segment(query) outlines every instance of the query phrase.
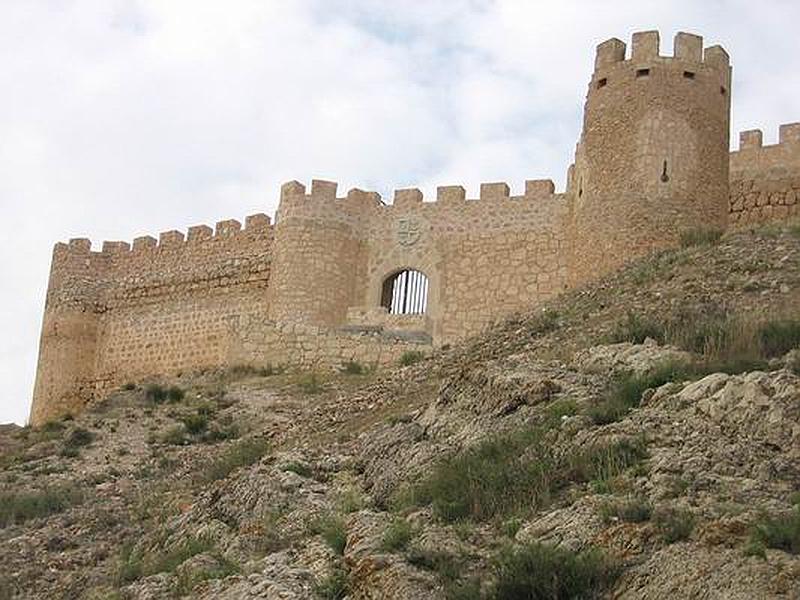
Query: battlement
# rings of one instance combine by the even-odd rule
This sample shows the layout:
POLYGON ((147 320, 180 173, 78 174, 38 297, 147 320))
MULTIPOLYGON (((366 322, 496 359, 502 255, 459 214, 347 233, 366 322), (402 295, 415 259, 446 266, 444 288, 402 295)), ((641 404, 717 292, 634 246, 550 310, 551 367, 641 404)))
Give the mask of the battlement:
POLYGON ((678 60, 683 62, 703 64, 710 68, 726 71, 730 64, 729 57, 726 51, 719 45, 709 46, 704 49, 702 36, 683 32, 677 33, 674 38, 673 56, 660 55, 660 35, 658 31, 633 32, 630 55, 626 56, 627 44, 617 38, 612 38, 598 45, 596 50, 595 69, 598 70, 624 62, 640 63, 650 61, 678 60))
POLYGON ((352 188, 345 197, 337 197, 338 183, 313 179, 311 186, 311 193, 307 193, 305 184, 295 181, 286 182, 281 188, 281 205, 301 205, 307 207, 327 208, 336 207, 346 211, 359 210, 404 209, 421 205, 429 207, 450 207, 469 202, 485 201, 489 202, 533 200, 556 196, 554 181, 550 179, 525 180, 523 193, 519 195, 511 195, 511 187, 504 182, 481 183, 478 198, 468 199, 466 189, 460 185, 438 186, 435 200, 426 200, 422 191, 417 188, 398 189, 394 191, 394 201, 390 204, 384 203, 379 193, 352 188))
MULTIPOLYGON (((784 124, 779 126, 779 136, 777 145, 790 147, 796 151, 800 151, 797 147, 800 142, 800 122, 784 124)), ((768 148, 776 145, 763 146, 763 131, 759 129, 753 129, 740 132, 739 139, 739 151, 768 148)))
POLYGON ((742 131, 739 136, 739 149, 730 153, 730 166, 732 179, 748 176, 764 179, 773 179, 789 175, 796 176, 800 171, 800 122, 779 125, 778 143, 765 145, 763 141, 764 137, 762 130, 757 129, 742 131))
POLYGON ((55 245, 61 255, 65 254, 96 257, 119 257, 139 255, 162 251, 172 251, 194 246, 199 243, 221 241, 234 239, 270 237, 272 231, 271 218, 263 213, 257 213, 246 217, 244 229, 238 220, 231 219, 217 222, 214 229, 206 225, 197 225, 189 227, 186 234, 177 230, 170 230, 159 233, 158 238, 147 235, 136 237, 131 244, 124 241, 103 241, 100 250, 92 251, 92 241, 87 238, 73 238, 67 243, 60 242, 55 245))

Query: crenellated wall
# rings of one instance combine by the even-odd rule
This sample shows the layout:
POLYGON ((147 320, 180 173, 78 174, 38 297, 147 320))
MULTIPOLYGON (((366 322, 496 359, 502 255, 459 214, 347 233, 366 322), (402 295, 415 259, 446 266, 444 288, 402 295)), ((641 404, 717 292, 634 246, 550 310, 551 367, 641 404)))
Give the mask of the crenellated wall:
POLYGON ((89 240, 77 239, 55 245, 45 310, 31 419, 35 425, 77 410, 117 385, 150 377, 243 364, 285 364, 305 367, 338 366, 347 361, 392 364, 407 350, 429 349, 472 335, 511 313, 540 305, 570 286, 581 285, 650 250, 675 244, 683 230, 698 227, 722 227, 786 219, 796 214, 800 194, 800 123, 781 126, 779 144, 763 147, 761 131, 742 132, 739 150, 729 154, 730 68, 727 52, 719 46, 704 47, 702 37, 678 32, 672 56, 661 56, 658 31, 634 33, 629 54, 623 41, 614 38, 599 45, 586 99, 583 129, 564 193, 556 193, 552 180, 528 180, 516 195, 506 183, 483 183, 477 199, 468 199, 463 186, 438 187, 436 198, 425 199, 418 189, 397 190, 390 205, 376 193, 354 189, 337 199, 337 183, 314 179, 309 190, 296 180, 283 185, 274 226, 264 214, 247 217, 244 228, 234 220, 203 226, 137 238, 133 243, 107 242, 93 252, 89 240), (382 305, 383 282, 405 269, 420 271, 428 277, 427 307, 423 315, 390 314, 382 305))
POLYGON ((511 195, 507 183, 482 184, 479 199, 467 199, 464 188, 457 186, 439 187, 435 201, 425 201, 419 189, 397 190, 393 204, 384 204, 378 194, 353 189, 343 198, 336 198, 336 183, 314 181, 309 195, 302 184, 294 181, 284 186, 276 220, 276 237, 273 279, 270 288, 270 314, 274 320, 308 323, 318 326, 331 326, 345 322, 350 309, 379 307, 382 282, 392 273, 408 268, 422 271, 429 279, 428 311, 431 333, 436 343, 445 343, 476 332, 503 315, 549 298, 566 288, 567 278, 567 197, 563 194, 555 194, 552 180, 530 180, 521 195, 511 195))
POLYGON ((800 194, 800 123, 780 125, 778 144, 763 146, 763 135, 761 130, 744 131, 740 134, 738 150, 730 154, 730 220, 732 226, 737 227, 789 218, 799 214, 800 194))
POLYGON ((267 215, 248 216, 244 230, 236 220, 218 222, 215 231, 206 226, 191 227, 186 237, 179 231, 163 232, 158 240, 148 236, 135 239, 132 247, 124 242, 105 242, 99 252, 92 251, 90 240, 77 239, 55 247, 47 296, 31 418, 35 424, 57 415, 78 411, 87 402, 115 386, 150 375, 172 375, 185 370, 219 366, 230 351, 231 338, 227 320, 234 315, 263 314, 266 310, 273 230, 267 215))

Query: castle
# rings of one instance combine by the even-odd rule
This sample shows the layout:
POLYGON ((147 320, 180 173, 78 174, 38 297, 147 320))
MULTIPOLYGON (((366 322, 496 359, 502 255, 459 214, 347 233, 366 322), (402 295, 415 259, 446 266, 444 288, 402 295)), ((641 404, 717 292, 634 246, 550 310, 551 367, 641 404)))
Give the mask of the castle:
POLYGON ((522 194, 513 196, 507 183, 481 184, 479 199, 467 201, 463 186, 439 187, 435 201, 424 201, 419 189, 397 190, 392 204, 384 204, 378 194, 354 189, 338 199, 336 183, 314 180, 309 191, 297 181, 283 185, 274 225, 263 213, 246 218, 244 226, 234 220, 163 233, 126 242, 106 242, 94 252, 88 239, 74 239, 54 246, 30 422, 37 424, 74 412, 124 382, 242 364, 265 365, 338 366, 347 361, 387 364, 410 350, 428 350, 475 333, 509 313, 541 304, 564 290, 601 275, 650 250, 674 245, 684 229, 734 227, 797 215, 800 196, 800 123, 780 126, 780 143, 764 147, 760 130, 741 133, 739 151, 729 152, 731 69, 726 51, 720 46, 703 47, 702 37, 679 32, 674 39, 674 56, 660 56, 658 31, 634 33, 629 55, 623 42, 614 38, 599 45, 586 99, 583 128, 564 192, 556 194, 551 180, 526 180, 522 194))

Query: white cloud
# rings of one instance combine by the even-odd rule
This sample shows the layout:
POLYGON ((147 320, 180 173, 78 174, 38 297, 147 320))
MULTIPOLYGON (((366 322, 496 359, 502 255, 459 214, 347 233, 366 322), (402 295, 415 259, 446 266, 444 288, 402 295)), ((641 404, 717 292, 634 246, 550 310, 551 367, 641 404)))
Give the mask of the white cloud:
POLYGON ((778 124, 799 119, 795 23, 800 22, 800 7, 794 2, 634 2, 473 0, 381 2, 365 0, 240 0, 224 2, 192 0, 5 0, 0 30, 0 216, 3 220, 0 307, 0 377, 5 383, 0 420, 25 420, 32 386, 43 298, 52 243, 75 236, 129 240, 136 235, 274 210, 280 182, 325 177, 339 180, 343 189, 357 186, 389 193, 393 187, 421 186, 429 197, 440 184, 464 184, 474 196, 481 181, 506 181, 518 192, 525 177, 552 177, 561 187, 580 127, 581 110, 595 44, 612 35, 627 40, 633 30, 660 28, 665 51, 674 32, 685 28, 729 49, 735 67, 734 130, 763 126, 767 140, 775 140, 778 124))

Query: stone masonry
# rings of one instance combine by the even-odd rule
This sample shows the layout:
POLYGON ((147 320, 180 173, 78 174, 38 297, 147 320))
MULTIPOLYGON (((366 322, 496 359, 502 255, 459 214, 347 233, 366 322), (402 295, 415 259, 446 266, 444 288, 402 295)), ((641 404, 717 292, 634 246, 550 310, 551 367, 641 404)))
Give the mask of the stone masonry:
POLYGON ((336 367, 351 359, 366 364, 394 364, 407 350, 429 350, 479 332, 507 314, 539 305, 568 288, 589 281, 650 250, 675 244, 684 229, 736 227, 795 216, 800 198, 800 123, 781 125, 779 144, 764 147, 760 130, 741 133, 739 151, 729 152, 731 70, 727 53, 719 46, 704 47, 701 36, 677 33, 674 56, 661 56, 657 31, 634 33, 630 54, 624 42, 614 38, 599 45, 587 94, 583 129, 563 193, 556 193, 551 180, 529 180, 518 196, 504 183, 483 183, 478 199, 469 199, 461 186, 439 187, 436 200, 425 202, 419 189, 397 190, 392 204, 385 204, 378 194, 355 189, 338 199, 336 183, 314 180, 309 191, 297 181, 283 185, 274 226, 265 214, 249 216, 244 226, 233 220, 189 228, 187 236, 176 230, 127 242, 106 242, 94 252, 88 239, 76 239, 55 245, 42 330, 31 422, 36 425, 73 412, 125 382, 235 365, 294 365, 306 368, 336 367), (419 271, 428 278, 425 314, 395 314, 382 305, 383 282, 405 269, 419 271))

